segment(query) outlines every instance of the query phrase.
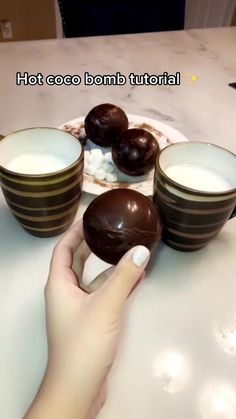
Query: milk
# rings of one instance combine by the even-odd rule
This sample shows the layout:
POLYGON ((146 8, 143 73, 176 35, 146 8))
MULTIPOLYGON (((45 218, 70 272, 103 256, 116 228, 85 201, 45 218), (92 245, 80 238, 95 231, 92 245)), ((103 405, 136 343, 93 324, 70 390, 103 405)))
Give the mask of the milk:
POLYGON ((192 188, 197 190, 204 191, 216 192, 225 191, 232 189, 232 185, 219 173, 211 169, 207 168, 203 166, 191 164, 181 164, 179 165, 173 165, 168 167, 165 171, 166 175, 178 183, 184 186, 192 188))
POLYGON ((70 163, 65 161, 67 160, 47 153, 42 153, 40 154, 23 154, 15 158, 9 162, 6 168, 12 171, 17 173, 28 174, 41 174, 55 172, 64 169, 70 163))

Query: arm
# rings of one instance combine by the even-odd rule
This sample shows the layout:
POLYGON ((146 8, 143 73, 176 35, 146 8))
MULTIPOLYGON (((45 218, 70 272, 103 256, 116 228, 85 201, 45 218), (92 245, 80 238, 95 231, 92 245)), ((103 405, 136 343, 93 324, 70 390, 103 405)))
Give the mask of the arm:
POLYGON ((33 403, 23 419, 90 419, 94 418, 105 402, 106 396, 104 385, 108 373, 114 361, 119 334, 121 314, 126 300, 139 279, 143 277, 145 268, 150 256, 148 249, 142 246, 137 246, 129 251, 121 260, 115 269, 111 268, 93 282, 91 288, 96 291, 90 294, 81 289, 80 283, 83 273, 84 264, 90 252, 83 238, 82 222, 78 222, 66 235, 55 248, 51 263, 49 277, 45 291, 47 336, 48 340, 48 365, 40 388, 33 403))

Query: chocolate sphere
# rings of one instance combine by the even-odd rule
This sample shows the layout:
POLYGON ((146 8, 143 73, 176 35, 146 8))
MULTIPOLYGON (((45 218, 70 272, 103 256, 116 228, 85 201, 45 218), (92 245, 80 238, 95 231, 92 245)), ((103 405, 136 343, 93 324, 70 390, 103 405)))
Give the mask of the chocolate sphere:
POLYGON ((138 245, 143 245, 147 247, 151 250, 155 243, 160 242, 161 230, 161 223, 159 213, 149 198, 140 193, 133 190, 119 188, 104 193, 96 198, 89 206, 84 214, 83 219, 84 238, 92 252, 107 263, 113 264, 117 264, 121 257, 132 247, 138 245))
POLYGON ((93 108, 88 114, 85 119, 85 130, 87 137, 91 140, 96 144, 103 147, 109 147, 113 145, 113 144, 122 133, 128 129, 128 119, 126 115, 122 109, 112 104, 107 103, 105 104, 101 104, 93 108))
POLYGON ((129 129, 122 134, 119 139, 120 140, 113 144, 112 153, 113 160, 116 165, 118 169, 127 174, 133 176, 137 176, 145 174, 149 172, 154 167, 156 160, 157 155, 160 150, 157 142, 154 136, 150 132, 143 129, 133 128, 134 129, 129 129))

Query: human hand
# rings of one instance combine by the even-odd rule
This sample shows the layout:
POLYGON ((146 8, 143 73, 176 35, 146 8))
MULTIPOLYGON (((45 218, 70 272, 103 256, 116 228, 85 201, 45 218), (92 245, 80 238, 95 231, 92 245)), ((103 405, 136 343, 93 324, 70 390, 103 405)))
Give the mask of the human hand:
POLYGON ((107 375, 113 363, 115 355, 119 333, 121 313, 127 298, 136 284, 144 275, 144 270, 149 259, 150 251, 143 246, 137 246, 129 251, 121 260, 117 266, 110 268, 102 274, 92 283, 91 288, 95 292, 88 294, 89 289, 82 285, 82 279, 84 264, 90 252, 83 238, 83 230, 82 221, 74 225, 71 229, 57 245, 54 251, 51 263, 49 276, 45 291, 47 335, 48 339, 48 366, 39 393, 25 418, 30 419, 42 418, 47 419, 85 419, 95 417, 102 405, 99 393, 103 387, 107 375))

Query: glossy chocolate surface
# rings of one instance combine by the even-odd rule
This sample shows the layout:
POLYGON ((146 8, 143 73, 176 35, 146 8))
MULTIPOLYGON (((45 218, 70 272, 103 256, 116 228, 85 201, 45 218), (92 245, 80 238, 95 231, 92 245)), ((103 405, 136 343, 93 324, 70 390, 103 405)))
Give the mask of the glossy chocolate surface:
POLYGON ((113 160, 118 168, 123 172, 129 175, 137 176, 145 174, 149 172, 154 167, 156 160, 157 155, 160 150, 157 142, 154 136, 149 132, 143 129, 134 128, 126 131, 120 136, 119 140, 114 145, 112 150, 112 154, 113 160))
POLYGON ((85 119, 85 130, 87 137, 91 140, 96 144, 103 147, 110 147, 124 131, 128 129, 128 119, 126 115, 122 109, 112 104, 107 103, 105 104, 101 104, 93 108, 88 114, 85 119))
POLYGON ((83 217, 84 235, 86 241, 92 252, 100 258, 105 261, 112 264, 117 264, 121 257, 132 247, 136 245, 143 245, 147 247, 151 250, 154 245, 160 241, 161 231, 161 226, 159 213, 149 198, 138 192, 128 189, 114 189, 99 196, 91 203, 85 212, 83 217))

